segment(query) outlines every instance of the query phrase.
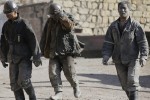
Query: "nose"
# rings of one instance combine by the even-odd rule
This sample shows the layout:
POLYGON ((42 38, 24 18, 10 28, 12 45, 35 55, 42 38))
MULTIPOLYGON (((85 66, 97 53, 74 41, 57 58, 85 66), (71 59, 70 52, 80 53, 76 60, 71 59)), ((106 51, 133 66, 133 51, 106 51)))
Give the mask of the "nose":
POLYGON ((121 11, 124 12, 126 10, 122 8, 121 11))

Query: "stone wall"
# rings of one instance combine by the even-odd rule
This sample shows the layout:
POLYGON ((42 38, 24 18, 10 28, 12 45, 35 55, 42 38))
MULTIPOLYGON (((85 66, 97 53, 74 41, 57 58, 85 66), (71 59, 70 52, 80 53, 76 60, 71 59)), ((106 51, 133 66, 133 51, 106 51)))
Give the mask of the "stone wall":
MULTIPOLYGON (((66 10, 74 14, 76 19, 78 20, 83 29, 83 34, 81 35, 103 35, 105 34, 107 29, 111 22, 117 19, 119 15, 118 14, 117 6, 119 6, 116 4, 122 0, 62 0, 54 0, 54 2, 61 4, 64 8, 66 10)), ((146 31, 150 31, 150 0, 129 0, 132 4, 131 10, 132 9, 131 15, 132 17, 140 22, 142 26, 145 30, 146 31)))
MULTIPOLYGON (((7 19, 5 15, 3 14, 2 10, 0 10, 0 37, 1 35, 2 27, 4 23, 7 19)), ((4 9, 3 8, 3 5, 0 5, 0 9, 4 9)))
MULTIPOLYGON (((104 36, 108 27, 112 21, 116 20, 119 17, 117 9, 117 3, 121 1, 122 0, 14 0, 20 5, 19 9, 20 15, 30 21, 38 37, 38 40, 40 40, 42 30, 47 19, 47 14, 48 10, 49 2, 53 2, 52 1, 61 5, 65 11, 72 13, 79 24, 76 28, 82 28, 83 30, 81 34, 78 34, 79 39, 83 42, 86 43, 85 50, 87 51, 96 50, 100 51, 103 43, 104 36)), ((148 34, 149 37, 150 27, 150 0, 129 0, 132 4, 132 10, 131 15, 132 17, 140 22, 142 26, 148 34)), ((148 37, 149 42, 150 42, 150 38, 148 37)), ((7 0, 3 0, 1 1, 5 1, 7 0)))
POLYGON ((45 23, 47 19, 48 4, 49 3, 40 3, 36 4, 28 5, 20 6, 19 8, 19 12, 20 16, 29 20, 32 25, 32 26, 34 30, 37 35, 38 40, 40 40, 42 31, 45 23))
MULTIPOLYGON (((117 3, 122 0, 14 0, 20 5, 24 5, 22 6, 21 7, 21 15, 26 18, 32 21, 33 25, 35 25, 34 28, 36 26, 35 30, 38 30, 38 34, 40 34, 43 27, 43 25, 46 20, 46 16, 48 4, 47 2, 53 1, 54 2, 60 4, 63 8, 65 10, 73 14, 80 25, 79 27, 83 28, 83 31, 81 35, 104 35, 110 23, 118 18, 117 3), (44 3, 37 4, 35 3, 40 3, 38 2, 46 2, 44 3)), ((132 16, 140 22, 145 31, 149 31, 150 29, 150 0, 129 0, 132 4, 132 9, 131 16, 132 16)), ((3 0, 1 1, 5 1, 7 0, 3 0)))

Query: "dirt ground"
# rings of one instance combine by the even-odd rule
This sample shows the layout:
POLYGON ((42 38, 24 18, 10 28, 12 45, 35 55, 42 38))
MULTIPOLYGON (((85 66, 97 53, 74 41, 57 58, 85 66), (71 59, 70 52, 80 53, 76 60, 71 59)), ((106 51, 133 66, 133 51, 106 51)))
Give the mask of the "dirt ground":
MULTIPOLYGON (((73 90, 70 86, 70 85, 62 73, 63 87, 64 92, 63 93, 63 100, 128 100, 125 94, 122 90, 120 86, 120 84, 116 75, 116 70, 114 66, 114 65, 103 66, 101 63, 101 58, 88 59, 84 58, 79 58, 75 59, 75 64, 78 76, 79 82, 80 80, 80 85, 82 93, 82 96, 78 99, 75 98, 73 94, 73 90)), ((36 92, 37 100, 44 100, 48 98, 52 95, 54 95, 54 92, 49 81, 48 70, 48 60, 43 58, 43 65, 39 67, 33 67, 32 80, 36 92)), ((9 74, 8 72, 9 68, 3 68, 1 64, 0 65, 0 100, 15 100, 14 97, 13 93, 10 89, 9 80, 9 74)), ((140 97, 140 99, 138 100, 150 100, 150 62, 149 60, 146 66, 142 68, 141 73, 140 79, 141 89, 139 93, 140 97)), ((28 98, 27 94, 25 98, 28 98)))

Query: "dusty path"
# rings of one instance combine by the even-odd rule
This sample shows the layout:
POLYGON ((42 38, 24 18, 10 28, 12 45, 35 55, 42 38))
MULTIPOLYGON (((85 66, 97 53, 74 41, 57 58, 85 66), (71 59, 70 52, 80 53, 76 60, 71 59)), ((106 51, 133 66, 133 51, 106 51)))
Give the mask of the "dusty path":
MULTIPOLYGON (((104 66, 101 63, 101 58, 92 59, 78 58, 79 59, 75 59, 75 64, 80 82, 81 90, 82 90, 82 94, 81 98, 77 99, 73 97, 73 91, 68 82, 62 73, 64 90, 63 94, 64 100, 127 100, 127 98, 125 94, 122 90, 118 81, 118 79, 116 75, 116 71, 114 65, 104 66)), ((48 98, 49 96, 54 94, 53 89, 49 81, 48 74, 48 60, 44 59, 43 60, 43 66, 37 67, 39 68, 33 67, 32 81, 35 88, 36 93, 37 97, 37 100, 44 100, 48 98)), ((0 67, 0 100, 15 100, 14 97, 13 92, 10 91, 8 71, 8 68, 3 68, 1 64, 0 67)), ((149 61, 146 66, 142 68, 141 73, 140 82, 142 87, 140 93, 139 92, 140 98, 139 100, 150 100, 150 61, 149 61)), ((26 97, 27 99, 27 94, 26 97)))

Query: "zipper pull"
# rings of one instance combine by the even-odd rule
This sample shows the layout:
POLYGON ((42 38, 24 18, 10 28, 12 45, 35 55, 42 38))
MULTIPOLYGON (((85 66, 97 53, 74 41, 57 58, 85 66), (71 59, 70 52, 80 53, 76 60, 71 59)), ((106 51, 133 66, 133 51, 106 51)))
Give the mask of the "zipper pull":
POLYGON ((18 42, 20 42, 20 34, 18 34, 18 42))

